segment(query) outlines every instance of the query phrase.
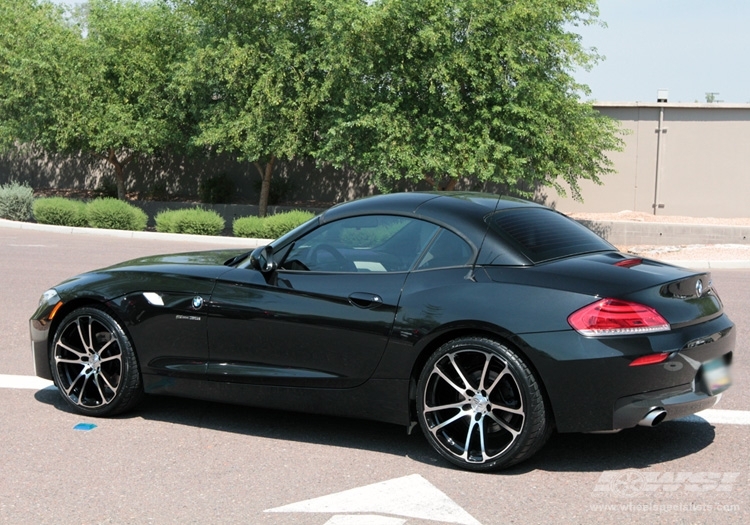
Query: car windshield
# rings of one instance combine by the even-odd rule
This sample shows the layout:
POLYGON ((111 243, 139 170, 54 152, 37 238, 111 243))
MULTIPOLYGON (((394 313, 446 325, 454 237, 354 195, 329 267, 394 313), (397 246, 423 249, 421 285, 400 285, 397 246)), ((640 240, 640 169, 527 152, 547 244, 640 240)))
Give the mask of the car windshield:
POLYGON ((586 253, 614 250, 613 246, 581 224, 557 212, 544 208, 515 208, 491 214, 488 218, 491 231, 498 235, 506 242, 514 247, 533 263, 538 263, 553 259, 586 253))

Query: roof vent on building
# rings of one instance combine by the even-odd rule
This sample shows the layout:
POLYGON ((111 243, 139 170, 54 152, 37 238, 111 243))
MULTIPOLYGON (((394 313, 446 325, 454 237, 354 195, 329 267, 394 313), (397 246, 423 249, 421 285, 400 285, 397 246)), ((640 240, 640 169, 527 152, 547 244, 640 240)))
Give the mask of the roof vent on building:
POLYGON ((668 101, 668 97, 669 93, 668 90, 664 89, 661 89, 657 90, 657 102, 660 103, 667 103, 668 101))

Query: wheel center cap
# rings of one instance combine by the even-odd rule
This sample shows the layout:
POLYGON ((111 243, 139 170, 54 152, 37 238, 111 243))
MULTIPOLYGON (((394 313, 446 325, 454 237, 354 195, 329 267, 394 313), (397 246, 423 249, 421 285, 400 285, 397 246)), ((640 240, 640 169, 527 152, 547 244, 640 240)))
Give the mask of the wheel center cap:
POLYGON ((99 371, 99 370, 101 366, 101 358, 99 354, 93 354, 90 361, 89 366, 91 370, 95 371, 99 371))
POLYGON ((472 408, 475 413, 487 413, 487 408, 489 404, 489 399, 481 394, 477 393, 471 400, 471 404, 472 408))

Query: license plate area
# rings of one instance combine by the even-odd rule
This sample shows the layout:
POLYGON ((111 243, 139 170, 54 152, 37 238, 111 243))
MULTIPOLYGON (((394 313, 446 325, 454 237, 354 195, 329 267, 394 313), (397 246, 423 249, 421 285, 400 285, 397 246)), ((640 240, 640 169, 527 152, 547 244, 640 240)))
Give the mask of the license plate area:
POLYGON ((723 357, 721 357, 707 362, 702 365, 701 370, 702 382, 708 394, 714 395, 724 391, 731 385, 731 381, 730 368, 723 357))

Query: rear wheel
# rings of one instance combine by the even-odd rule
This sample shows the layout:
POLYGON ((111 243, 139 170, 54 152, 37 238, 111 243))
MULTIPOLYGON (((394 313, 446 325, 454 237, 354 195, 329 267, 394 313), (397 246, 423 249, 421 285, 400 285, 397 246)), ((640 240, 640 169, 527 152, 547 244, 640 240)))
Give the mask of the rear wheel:
POLYGON ((521 358, 507 347, 491 339, 475 337, 465 337, 448 342, 437 350, 426 363, 418 382, 417 404, 419 423, 427 439, 440 455, 464 469, 482 471, 501 469, 527 459, 543 446, 549 435, 550 426, 543 396, 535 376, 521 358))
POLYGON ((55 334, 51 347, 50 360, 54 381, 67 403, 80 413, 92 416, 114 415, 132 408, 142 397, 142 385, 136 357, 131 342, 119 323, 109 314, 101 309, 93 307, 85 307, 75 310, 65 317, 55 334))

